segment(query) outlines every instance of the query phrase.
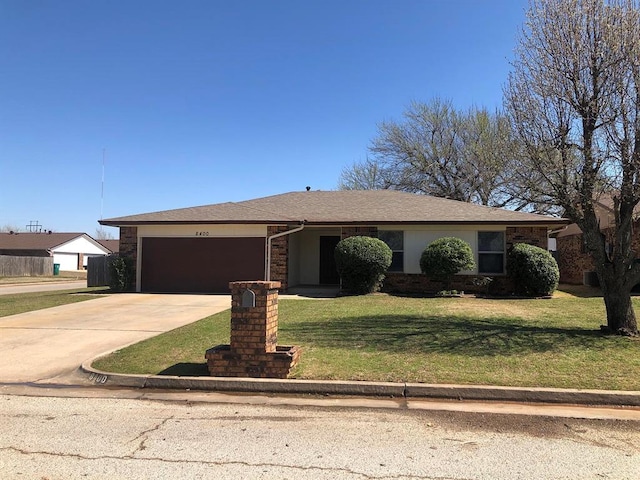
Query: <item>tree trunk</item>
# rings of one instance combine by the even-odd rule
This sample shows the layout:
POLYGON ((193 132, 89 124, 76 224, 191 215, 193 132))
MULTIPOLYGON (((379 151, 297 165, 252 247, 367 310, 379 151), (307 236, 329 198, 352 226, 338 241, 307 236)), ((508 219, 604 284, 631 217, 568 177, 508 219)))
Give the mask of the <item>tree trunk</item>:
POLYGON ((629 336, 634 336, 638 335, 638 330, 636 318, 631 299, 630 289, 623 286, 622 282, 615 278, 604 278, 601 275, 601 283, 607 316, 607 326, 601 326, 603 332, 629 336))

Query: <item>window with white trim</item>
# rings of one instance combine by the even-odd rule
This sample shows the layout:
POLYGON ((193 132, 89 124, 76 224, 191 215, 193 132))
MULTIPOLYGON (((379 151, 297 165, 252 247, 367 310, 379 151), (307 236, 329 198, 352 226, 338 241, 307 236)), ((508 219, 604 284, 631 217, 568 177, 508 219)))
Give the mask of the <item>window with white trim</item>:
POLYGON ((392 231, 378 230, 378 238, 387 244, 392 251, 392 262, 388 270, 390 272, 404 272, 404 231, 392 231))
POLYGON ((505 237, 503 231, 486 231, 484 232, 478 232, 478 273, 482 275, 499 274, 504 274, 505 258, 505 237))

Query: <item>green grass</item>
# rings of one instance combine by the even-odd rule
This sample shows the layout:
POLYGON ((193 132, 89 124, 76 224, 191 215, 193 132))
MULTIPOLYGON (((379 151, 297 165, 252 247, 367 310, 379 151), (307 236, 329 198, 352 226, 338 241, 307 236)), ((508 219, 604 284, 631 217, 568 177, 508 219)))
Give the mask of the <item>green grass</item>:
MULTIPOLYGON (((627 390, 640 390, 640 339, 600 335, 599 326, 605 319, 602 299, 560 294, 549 300, 500 300, 465 298, 423 298, 399 297, 380 294, 361 297, 346 297, 329 300, 280 300, 279 345, 301 345, 303 351, 301 361, 291 375, 295 378, 474 384, 627 390)), ((95 362, 94 366, 102 370, 125 373, 207 375, 203 352, 209 347, 229 342, 229 310, 127 348, 95 362)), ((634 304, 640 307, 640 300, 634 299, 634 304)))
POLYGON ((43 276, 14 276, 4 277, 0 276, 0 285, 5 284, 41 283, 42 283, 77 280, 83 280, 87 279, 87 271, 61 271, 59 275, 43 276))
POLYGON ((105 291, 105 287, 95 287, 95 288, 64 290, 15 294, 0 295, 0 317, 12 315, 42 309, 99 298, 99 294, 105 291))

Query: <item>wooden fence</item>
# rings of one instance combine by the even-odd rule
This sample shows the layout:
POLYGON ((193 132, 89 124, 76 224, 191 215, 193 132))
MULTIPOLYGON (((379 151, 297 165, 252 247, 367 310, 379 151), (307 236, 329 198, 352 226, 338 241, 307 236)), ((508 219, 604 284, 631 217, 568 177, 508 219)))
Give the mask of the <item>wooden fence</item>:
POLYGON ((110 263, 118 256, 114 255, 106 256, 89 257, 87 264, 87 287, 109 286, 110 282, 110 263))
POLYGON ((23 276, 53 276, 53 257, 12 256, 0 255, 0 277, 23 276))

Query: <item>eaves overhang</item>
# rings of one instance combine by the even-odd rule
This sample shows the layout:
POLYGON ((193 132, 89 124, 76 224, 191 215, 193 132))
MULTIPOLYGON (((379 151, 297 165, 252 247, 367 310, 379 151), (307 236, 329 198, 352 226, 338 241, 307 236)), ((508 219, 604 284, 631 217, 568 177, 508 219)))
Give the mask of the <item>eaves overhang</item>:
POLYGON ((133 226, 162 225, 290 225, 304 222, 308 226, 360 226, 383 225, 467 225, 520 226, 518 227, 537 226, 559 227, 572 223, 567 219, 558 219, 524 220, 520 221, 508 220, 426 220, 404 221, 377 220, 359 221, 346 220, 342 221, 328 220, 324 221, 302 220, 298 221, 288 220, 257 220, 253 221, 247 220, 179 220, 157 221, 98 221, 101 225, 117 227, 133 226))

